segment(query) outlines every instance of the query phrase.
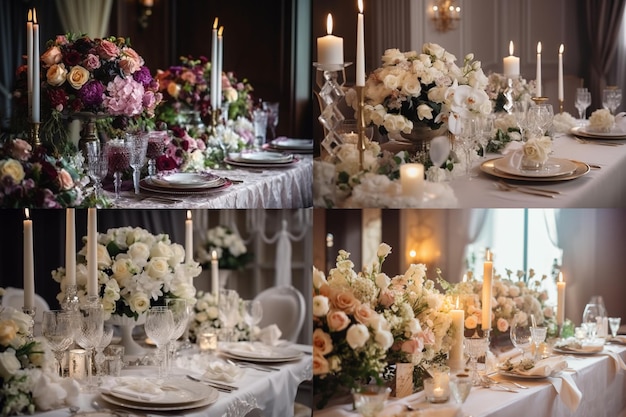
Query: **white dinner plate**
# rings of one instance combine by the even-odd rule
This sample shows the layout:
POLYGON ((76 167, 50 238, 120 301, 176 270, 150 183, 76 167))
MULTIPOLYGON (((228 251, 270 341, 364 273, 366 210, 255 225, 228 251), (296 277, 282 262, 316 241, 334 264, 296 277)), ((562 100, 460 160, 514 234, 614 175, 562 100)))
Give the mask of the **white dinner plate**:
POLYGON ((291 161, 284 163, 274 163, 276 162, 269 163, 265 163, 244 161, 228 157, 224 159, 224 162, 232 166, 246 168, 256 168, 254 169, 265 168, 280 169, 293 167, 299 160, 297 157, 293 157, 291 161))
MULTIPOLYGON (((212 388, 198 382, 181 378, 168 378, 158 385, 163 392, 161 395, 146 395, 139 392, 135 395, 128 390, 122 391, 118 391, 120 384, 105 393, 108 395, 118 399, 138 403, 149 403, 158 406, 168 406, 192 403, 199 401, 211 394, 212 388)), ((123 387, 123 376, 120 383, 123 387)))
POLYGON ((313 149, 314 143, 312 139, 304 139, 282 138, 278 138, 271 141, 270 144, 274 148, 290 150, 295 150, 312 151, 313 149))
MULTIPOLYGON (((543 379, 547 378, 546 376, 538 375, 532 375, 520 374, 516 372, 506 371, 501 370, 497 372, 503 376, 508 377, 524 379, 543 379)), ((560 372, 558 372, 551 375, 549 376, 553 376, 559 373, 560 372)))
POLYGON ((205 398, 198 401, 184 404, 174 405, 166 405, 162 406, 150 403, 130 401, 117 398, 105 393, 100 394, 103 399, 107 402, 114 405, 136 410, 161 412, 164 411, 175 411, 190 410, 207 406, 216 402, 219 395, 218 391, 205 385, 210 391, 205 398))
POLYGON ((570 131, 573 135, 582 137, 588 139, 611 139, 615 140, 626 139, 626 132, 625 132, 618 128, 614 128, 614 130, 610 132, 606 133, 599 132, 591 130, 587 125, 582 127, 573 127, 570 131))
POLYGON ((275 152, 257 151, 259 152, 246 152, 234 155, 230 155, 230 159, 236 160, 236 161, 249 163, 272 164, 281 164, 290 163, 293 159, 293 155, 289 154, 283 154, 275 152))
POLYGON ((216 175, 208 173, 174 173, 158 177, 154 177, 149 180, 156 185, 175 188, 209 188, 219 186, 221 181, 223 179, 216 175))
POLYGON ((604 346, 598 346, 598 350, 588 350, 572 348, 554 346, 552 350, 555 352, 563 354, 586 355, 594 355, 600 353, 604 350, 604 346))
POLYGON ((495 177, 500 178, 525 182, 554 182, 567 181, 578 178, 587 174, 590 170, 590 166, 583 162, 572 160, 570 161, 576 164, 577 168, 573 173, 554 177, 527 177, 519 175, 508 174, 495 169, 494 162, 501 158, 494 158, 496 159, 491 159, 484 162, 480 165, 480 169, 485 173, 495 177))
POLYGON ((249 345, 244 346, 237 343, 231 343, 222 347, 220 351, 223 355, 233 359, 246 360, 257 362, 282 362, 300 359, 304 354, 303 352, 297 349, 285 347, 280 347, 264 346, 261 348, 254 350, 247 348, 249 345))
POLYGON ((511 166, 509 158, 504 157, 494 161, 494 168, 498 171, 512 175, 533 178, 546 178, 562 176, 571 174, 576 171, 577 165, 570 160, 558 158, 549 158, 547 162, 544 164, 544 168, 540 170, 527 170, 521 169, 511 166))

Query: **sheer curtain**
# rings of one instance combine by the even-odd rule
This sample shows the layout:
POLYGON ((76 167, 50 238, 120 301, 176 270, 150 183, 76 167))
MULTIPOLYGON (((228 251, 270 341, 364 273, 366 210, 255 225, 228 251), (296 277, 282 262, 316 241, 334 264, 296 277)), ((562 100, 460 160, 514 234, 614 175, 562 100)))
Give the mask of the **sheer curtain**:
POLYGON ((583 10, 585 18, 587 41, 590 53, 589 59, 590 65, 588 69, 589 73, 587 78, 592 97, 593 108, 601 108, 603 88, 609 84, 609 77, 617 54, 618 42, 626 0, 598 0, 590 1, 583 2, 583 10))
MULTIPOLYGON (((622 15, 622 21, 618 37, 618 44, 616 56, 616 65, 614 66, 615 74, 616 85, 620 86, 622 89, 626 89, 626 20, 624 17, 626 14, 626 7, 622 15)), ((618 111, 622 110, 626 107, 622 105, 618 110, 618 111)))
POLYGON ((482 232, 489 217, 490 209, 471 209, 469 210, 450 210, 450 227, 452 239, 448 239, 449 267, 449 271, 448 278, 450 282, 459 282, 464 271, 468 245, 476 241, 482 232))
POLYGON ((11 92, 14 87, 14 78, 15 72, 19 65, 25 63, 22 59, 22 54, 25 49, 25 28, 26 6, 23 2, 5 1, 0 2, 0 115, 0 126, 4 131, 9 125, 9 120, 11 116, 11 92))
POLYGON ((90 38, 101 38, 107 36, 110 15, 112 7, 113 0, 56 0, 57 9, 65 31, 80 34, 86 33, 90 38))

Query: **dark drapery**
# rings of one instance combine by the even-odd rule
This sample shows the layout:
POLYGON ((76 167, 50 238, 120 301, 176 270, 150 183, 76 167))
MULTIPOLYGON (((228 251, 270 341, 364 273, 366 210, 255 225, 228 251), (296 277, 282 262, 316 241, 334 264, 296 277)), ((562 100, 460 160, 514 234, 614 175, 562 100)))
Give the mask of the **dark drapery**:
POLYGON ((27 4, 25 2, 3 1, 0 4, 0 62, 3 62, 0 66, 0 125, 3 131, 7 129, 9 125, 11 104, 11 92, 13 88, 15 70, 22 62, 21 57, 26 48, 25 45, 25 28, 27 4))

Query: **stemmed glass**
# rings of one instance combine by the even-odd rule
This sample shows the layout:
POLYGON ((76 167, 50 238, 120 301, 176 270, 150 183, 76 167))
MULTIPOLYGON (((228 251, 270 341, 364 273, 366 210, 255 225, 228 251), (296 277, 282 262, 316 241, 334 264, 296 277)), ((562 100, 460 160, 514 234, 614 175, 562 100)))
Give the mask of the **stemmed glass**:
POLYGON ((541 344, 546 340, 547 332, 547 328, 545 327, 531 326, 531 333, 532 341, 535 347, 535 359, 538 360, 542 358, 542 354, 539 349, 541 344))
POLYGON ((578 88, 576 94, 576 98, 575 105, 579 112, 579 119, 584 120, 586 119, 586 110, 591 104, 591 93, 585 88, 578 88))
POLYGON ((148 136, 146 155, 148 159, 148 174, 151 179, 155 175, 157 171, 156 166, 156 159, 161 155, 162 155, 165 149, 165 140, 168 135, 168 131, 152 131, 147 134, 148 136))
POLYGON ((528 124, 533 132, 532 133, 542 137, 549 128, 552 123, 553 117, 553 108, 551 104, 543 103, 532 106, 528 109, 527 114, 528 124))
POLYGON ((122 140, 116 139, 106 143, 105 150, 108 160, 108 164, 109 172, 112 172, 114 177, 115 197, 115 201, 119 201, 122 181, 122 174, 130 165, 130 158, 131 150, 129 144, 122 140))
POLYGON ((603 107, 609 110, 611 114, 615 114, 615 112, 621 103, 622 98, 621 89, 614 87, 609 87, 603 90, 603 96, 602 103, 603 107))
POLYGON ((174 328, 167 347, 168 361, 168 368, 166 372, 166 376, 168 375, 177 349, 176 346, 176 340, 182 336, 186 329, 189 321, 190 311, 190 307, 188 302, 186 299, 178 298, 170 298, 166 300, 167 306, 172 313, 174 324, 174 328))
POLYGON ((486 148, 492 136, 494 124, 494 119, 490 116, 486 116, 478 119, 478 142, 482 149, 482 158, 485 159, 486 157, 486 148))
POLYGON ((167 355, 164 348, 170 340, 175 327, 172 311, 166 306, 153 306, 148 311, 146 315, 146 320, 144 327, 146 334, 157 346, 157 360, 159 364, 158 378, 165 378, 168 367, 167 360, 167 355))
POLYGON ((243 302, 244 320, 251 330, 261 321, 263 313, 262 305, 259 300, 247 300, 243 302))
POLYGON ((133 169, 133 181, 135 194, 139 194, 140 190, 139 185, 141 171, 140 171, 145 162, 148 143, 148 136, 145 134, 140 132, 138 133, 127 133, 126 140, 129 144, 130 150, 130 165, 133 169))
POLYGON ((218 308, 219 312, 218 315, 223 328, 222 334, 225 342, 230 342, 234 341, 234 328, 240 319, 239 304, 239 297, 236 291, 232 290, 223 289, 219 291, 218 308))
POLYGON ((65 350, 69 348, 73 342, 74 336, 74 313, 62 310, 43 311, 42 333, 49 343, 50 347, 53 352, 55 357, 58 375, 63 377, 62 362, 65 350))
POLYGON ((94 381, 92 368, 93 368, 92 360, 95 349, 99 345, 103 335, 104 313, 102 305, 95 301, 80 306, 79 311, 79 328, 76 335, 76 341, 82 348, 86 350, 87 386, 86 391, 91 392, 97 387, 94 381))
POLYGON ((99 142, 91 141, 86 143, 88 170, 88 174, 94 183, 94 192, 96 199, 100 198, 102 193, 102 181, 106 176, 108 172, 108 160, 106 155, 100 147, 99 142))
POLYGON ((471 180, 472 176, 471 171, 472 165, 471 158, 472 154, 475 150, 476 142, 476 137, 478 133, 478 122, 476 118, 470 117, 463 117, 461 120, 459 132, 457 136, 458 144, 464 152, 466 161, 465 168, 465 175, 471 180))
POLYGON ((519 321, 514 321, 510 328, 510 339, 513 345, 522 352, 522 358, 524 358, 526 353, 526 349, 530 347, 533 339, 532 340, 531 326, 528 325, 528 323, 525 324, 519 321))
POLYGON ((609 317, 608 320, 612 336, 614 339, 617 335, 618 331, 620 327, 621 319, 620 317, 609 317))
POLYGON ((279 120, 279 102, 263 102, 262 105, 263 110, 265 110, 267 114, 267 123, 270 129, 272 135, 271 140, 276 139, 276 128, 278 124, 279 120))
POLYGON ((472 376, 471 378, 473 386, 478 386, 481 384, 480 379, 478 372, 478 367, 477 363, 478 359, 485 354, 489 344, 489 337, 465 337, 464 342, 465 348, 470 358, 470 364, 472 372, 472 376))
POLYGON ((385 401, 388 399, 391 390, 388 386, 366 385, 352 390, 354 405, 355 409, 364 417, 376 417, 383 410, 385 401))
POLYGON ((527 117, 528 103, 523 100, 513 102, 512 111, 518 126, 520 130, 521 137, 523 142, 525 139, 525 133, 527 129, 527 117))
POLYGON ((95 359, 97 374, 99 376, 103 375, 103 366, 105 359, 104 350, 111 342, 114 330, 113 326, 109 324, 103 325, 103 331, 102 336, 96 348, 96 353, 94 359, 95 359))

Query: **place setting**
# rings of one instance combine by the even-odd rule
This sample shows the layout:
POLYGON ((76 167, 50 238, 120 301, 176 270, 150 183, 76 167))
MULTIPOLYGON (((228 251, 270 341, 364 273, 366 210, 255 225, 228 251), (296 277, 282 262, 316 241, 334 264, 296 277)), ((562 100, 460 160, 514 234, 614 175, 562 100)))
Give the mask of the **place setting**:
POLYGON ((141 180, 139 184, 141 190, 154 193, 178 195, 189 195, 204 194, 222 191, 233 185, 233 183, 230 179, 218 176, 209 172, 199 172, 179 173, 175 172, 173 173, 162 173, 152 177, 147 177, 141 180))
POLYGON ((280 169, 291 168, 301 160, 293 154, 285 152, 273 152, 265 150, 255 150, 257 151, 252 151, 237 153, 231 153, 223 160, 226 164, 237 167, 247 168, 280 169))
POLYGON ((301 139, 282 137, 278 137, 270 141, 263 148, 275 152, 288 152, 298 154, 313 154, 314 141, 311 139, 301 139))

